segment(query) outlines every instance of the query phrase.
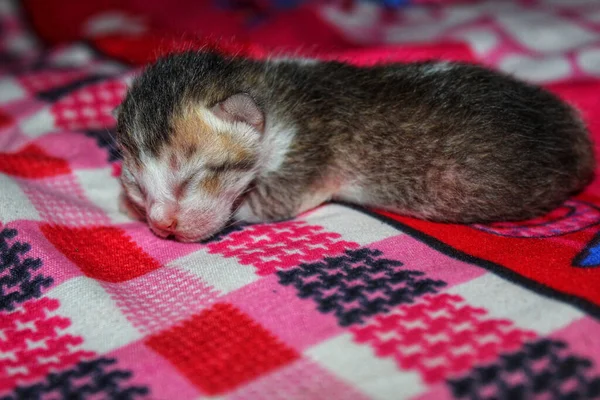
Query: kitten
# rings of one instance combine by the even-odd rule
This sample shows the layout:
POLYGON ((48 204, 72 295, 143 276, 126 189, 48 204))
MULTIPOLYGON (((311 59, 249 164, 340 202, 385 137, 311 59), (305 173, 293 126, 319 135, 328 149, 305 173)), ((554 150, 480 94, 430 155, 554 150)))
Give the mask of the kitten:
POLYGON ((209 237, 224 227, 230 218, 249 222, 285 220, 333 199, 386 209, 402 214, 436 221, 466 223, 521 220, 535 217, 558 206, 571 195, 581 190, 592 178, 595 162, 588 132, 575 110, 547 91, 479 66, 458 63, 428 62, 360 67, 329 61, 283 59, 260 61, 221 55, 206 50, 168 56, 149 66, 132 84, 118 112, 117 140, 124 154, 122 181, 127 201, 145 215, 152 230, 161 237, 172 236, 181 241, 196 241, 209 237))

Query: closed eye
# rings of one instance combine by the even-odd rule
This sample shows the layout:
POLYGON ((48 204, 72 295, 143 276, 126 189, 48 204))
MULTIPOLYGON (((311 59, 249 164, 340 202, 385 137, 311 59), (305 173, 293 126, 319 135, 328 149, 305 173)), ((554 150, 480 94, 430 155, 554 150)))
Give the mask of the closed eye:
POLYGON ((176 199, 180 199, 190 184, 194 176, 190 176, 179 184, 175 189, 174 192, 176 199))
POLYGON ((222 173, 228 171, 248 171, 254 167, 254 163, 249 161, 238 161, 236 162, 231 162, 220 164, 212 164, 206 165, 206 169, 215 174, 222 173))
POLYGON ((141 185, 135 180, 131 182, 133 186, 144 198, 146 197, 146 193, 144 187, 141 185))
POLYGON ((221 165, 208 165, 207 164, 206 169, 212 173, 219 174, 217 173, 222 173, 228 170, 228 166, 227 164, 223 164, 221 165))
POLYGON ((123 182, 129 189, 130 190, 135 190, 143 197, 147 196, 143 187, 128 169, 124 169, 123 182))

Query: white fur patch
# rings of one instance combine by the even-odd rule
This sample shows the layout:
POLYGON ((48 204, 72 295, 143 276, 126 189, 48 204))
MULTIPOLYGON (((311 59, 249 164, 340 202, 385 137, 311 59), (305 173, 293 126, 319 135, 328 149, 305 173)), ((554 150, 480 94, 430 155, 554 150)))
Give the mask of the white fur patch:
POLYGON ((368 204, 370 199, 369 200, 368 192, 361 188, 357 183, 345 185, 335 194, 334 198, 337 200, 344 201, 352 203, 361 204, 368 204))
POLYGON ((281 123, 275 123, 273 124, 269 124, 265 130, 265 135, 262 141, 262 147, 261 151, 262 155, 261 166, 262 173, 277 171, 283 163, 296 134, 296 129, 285 125, 281 123))
POLYGON ((315 208, 319 206, 332 199, 332 193, 327 192, 323 191, 317 191, 314 193, 307 193, 304 197, 301 204, 298 209, 297 213, 300 214, 315 208))
POLYGON ((233 217, 236 221, 242 221, 252 223, 260 222, 261 220, 252 210, 252 209, 247 201, 244 201, 240 206, 235 213, 233 217))
POLYGON ((150 202, 159 201, 163 202, 166 200, 175 200, 169 184, 173 181, 174 175, 169 166, 165 160, 142 155, 141 160, 143 167, 142 177, 140 177, 141 183, 145 188, 150 202))
POLYGON ((451 63, 446 61, 441 61, 443 62, 438 62, 428 66, 422 68, 422 73, 425 75, 429 75, 447 72, 455 68, 455 67, 456 66, 451 63))
POLYGON ((210 110, 203 108, 199 108, 198 111, 201 117, 206 124, 211 127, 212 130, 216 132, 234 132, 242 138, 249 140, 256 140, 258 134, 257 130, 250 125, 242 122, 238 122, 232 123, 221 119, 214 114, 210 110))
POLYGON ((315 59, 299 57, 289 57, 281 56, 283 57, 278 57, 270 58, 268 61, 273 64, 288 63, 296 64, 301 66, 306 65, 314 65, 320 62, 319 60, 315 59))

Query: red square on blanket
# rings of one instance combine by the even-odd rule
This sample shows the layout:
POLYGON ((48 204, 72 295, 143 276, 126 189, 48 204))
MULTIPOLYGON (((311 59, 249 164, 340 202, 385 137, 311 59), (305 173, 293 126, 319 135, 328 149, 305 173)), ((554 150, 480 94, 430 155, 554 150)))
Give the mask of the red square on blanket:
POLYGON ((115 227, 73 227, 50 225, 42 225, 41 230, 47 239, 70 260, 79 267, 84 274, 92 278, 113 283, 126 281, 143 275, 159 268, 160 264, 146 253, 126 235, 124 231, 115 227))
POLYGON ((232 305, 224 303, 219 303, 197 315, 170 329, 147 339, 146 344, 155 351, 167 359, 204 393, 211 395, 224 393, 271 371, 286 365, 299 358, 299 354, 279 341, 275 336, 232 305))
MULTIPOLYGON (((14 153, 0 153, 0 172, 10 175, 30 179, 43 178, 69 174, 71 171, 68 164, 65 160, 48 155, 43 149, 36 145, 32 144, 14 153)), ((0 124, 2 123, 0 115, 0 124)))

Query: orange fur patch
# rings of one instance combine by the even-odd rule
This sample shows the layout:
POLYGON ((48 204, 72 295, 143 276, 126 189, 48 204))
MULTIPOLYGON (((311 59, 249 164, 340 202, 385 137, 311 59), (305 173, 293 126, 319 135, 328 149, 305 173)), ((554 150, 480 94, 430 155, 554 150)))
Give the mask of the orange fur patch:
POLYGON ((203 120, 199 114, 194 112, 191 110, 187 110, 182 114, 173 118, 173 136, 171 140, 172 146, 177 150, 184 153, 188 152, 191 147, 199 148, 201 144, 206 143, 214 133, 209 125, 203 120))
POLYGON ((207 193, 211 195, 214 195, 218 193, 221 187, 221 183, 218 177, 216 176, 210 176, 204 179, 200 183, 201 188, 207 193))
POLYGON ((249 160, 252 156, 248 149, 233 136, 224 132, 219 133, 205 121, 200 113, 196 111, 191 106, 184 109, 184 112, 174 118, 173 123, 173 136, 171 142, 171 146, 174 152, 178 154, 182 154, 188 157, 202 157, 212 164, 229 163, 235 163, 249 160))

